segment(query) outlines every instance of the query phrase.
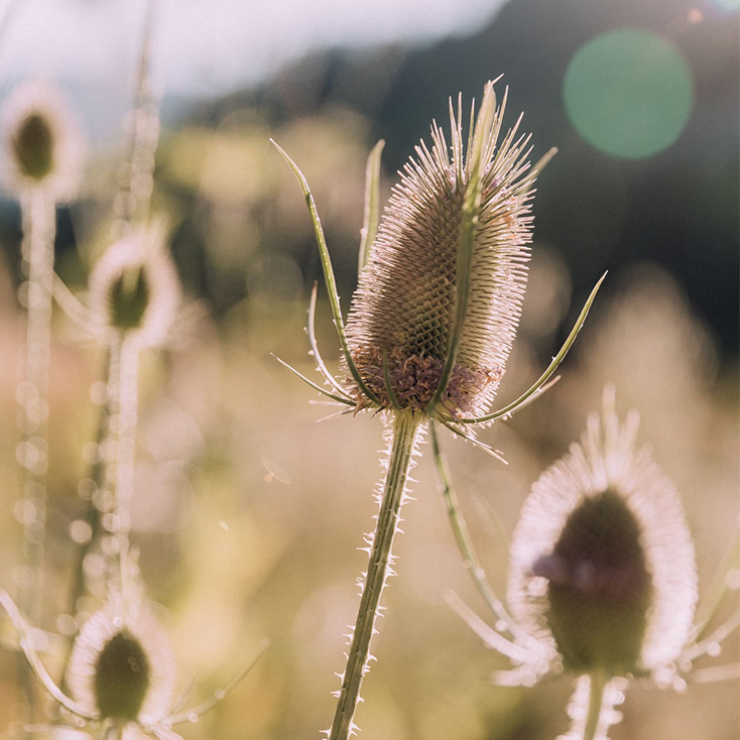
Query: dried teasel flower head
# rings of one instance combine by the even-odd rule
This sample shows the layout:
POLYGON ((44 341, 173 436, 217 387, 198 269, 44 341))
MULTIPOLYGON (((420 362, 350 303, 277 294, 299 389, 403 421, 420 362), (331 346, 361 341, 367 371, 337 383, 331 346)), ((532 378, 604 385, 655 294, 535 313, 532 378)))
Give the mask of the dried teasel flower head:
POLYGON ((73 198, 80 182, 85 145, 80 127, 73 115, 69 106, 57 90, 48 83, 40 80, 36 80, 20 84, 4 102, 0 111, 0 118, 4 142, 4 164, 6 184, 12 190, 18 193, 35 188, 41 188, 56 200, 62 201, 73 198))
POLYGON ((417 158, 410 160, 379 224, 380 159, 384 142, 378 142, 367 159, 364 227, 361 231, 359 287, 353 299, 345 327, 331 259, 315 201, 305 176, 286 152, 274 144, 293 171, 303 191, 313 224, 332 313, 341 347, 346 374, 342 381, 331 375, 318 350, 314 328, 317 291, 314 287, 308 314, 307 332, 313 356, 326 384, 324 388, 279 360, 316 391, 356 411, 366 408, 392 412, 407 411, 441 423, 456 434, 476 443, 473 427, 510 417, 558 380, 552 377, 576 340, 605 275, 597 283, 560 351, 537 381, 516 400, 493 412, 489 411, 517 330, 526 281, 532 221, 530 204, 537 175, 557 151, 551 148, 533 168, 529 163, 529 137, 517 134, 519 123, 501 137, 506 97, 498 107, 491 82, 487 83, 478 115, 471 111, 471 132, 464 138, 461 97, 456 110, 450 102, 450 147, 440 126, 432 125, 432 149, 422 142, 416 149, 417 158))
MULTIPOLYGON (((492 83, 488 83, 474 128, 466 144, 463 129, 462 99, 455 110, 450 102, 450 142, 437 124, 433 122, 431 150, 423 141, 403 170, 382 219, 349 312, 347 334, 352 357, 364 381, 383 407, 433 411, 453 419, 486 413, 492 401, 516 334, 526 282, 532 221, 529 208, 533 178, 524 176, 530 171, 528 137, 517 133, 518 125, 501 137, 506 98, 497 108, 492 83)), ((358 389, 358 404, 367 403, 358 389)))
POLYGON ((135 335, 140 346, 155 346, 163 343, 176 317, 181 299, 180 286, 175 267, 164 245, 164 227, 160 223, 146 229, 140 229, 112 244, 95 265, 90 278, 90 303, 93 314, 102 327, 115 335, 135 335))
POLYGON ((87 715, 120 722, 135 722, 147 726, 153 725, 167 716, 171 706, 176 675, 174 661, 166 634, 157 621, 142 593, 137 572, 131 572, 120 590, 112 594, 103 608, 87 620, 74 643, 66 676, 73 699, 87 715))
POLYGON ((648 450, 634 448, 639 417, 634 412, 621 424, 613 408, 613 391, 607 389, 603 416, 592 416, 581 442, 572 446, 569 454, 546 471, 533 487, 512 541, 508 594, 513 615, 527 632, 555 645, 567 669, 582 673, 602 670, 613 676, 649 672, 678 658, 689 639, 697 597, 697 575, 693 545, 676 490, 651 459, 648 450))

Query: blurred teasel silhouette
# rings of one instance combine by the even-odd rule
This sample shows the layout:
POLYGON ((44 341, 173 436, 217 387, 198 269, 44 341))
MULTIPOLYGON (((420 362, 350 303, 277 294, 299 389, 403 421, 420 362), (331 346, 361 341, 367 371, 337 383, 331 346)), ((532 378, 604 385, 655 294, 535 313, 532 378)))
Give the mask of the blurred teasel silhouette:
POLYGON ((75 195, 80 183, 85 147, 80 127, 74 117, 68 104, 61 95, 50 83, 40 80, 32 80, 19 85, 3 103, 0 118, 4 139, 4 167, 6 187, 20 196, 31 190, 41 190, 56 202, 69 200, 75 195))
POLYGON ((81 330, 100 344, 105 354, 105 393, 101 406, 95 444, 98 453, 89 475, 94 484, 96 495, 88 498, 86 516, 92 535, 79 549, 74 584, 70 599, 71 611, 86 588, 84 560, 103 533, 102 528, 106 521, 116 547, 106 547, 109 562, 105 578, 116 572, 118 565, 109 555, 128 551, 138 419, 139 358, 142 350, 166 346, 171 340, 174 328, 181 317, 182 292, 176 269, 166 248, 164 222, 155 220, 149 227, 140 227, 110 245, 93 268, 89 282, 89 308, 80 303, 59 281, 57 297, 81 330))
POLYGON ((23 565, 17 573, 21 604, 36 617, 40 607, 42 584, 42 565, 46 523, 46 475, 48 460, 48 390, 57 203, 74 197, 81 179, 84 148, 82 133, 63 97, 49 84, 38 79, 20 84, 4 102, 0 111, 0 128, 2 132, 4 182, 6 189, 18 198, 21 206, 23 238, 22 247, 24 282, 19 291, 19 300, 27 309, 27 327, 22 380, 17 393, 23 409, 20 425, 23 439, 19 447, 19 459, 24 471, 23 496, 23 565))
POLYGON ((511 659, 516 668, 495 674, 496 682, 507 685, 531 685, 547 675, 566 672, 580 676, 569 713, 573 721, 567 740, 603 740, 621 715, 614 708, 622 702, 629 678, 650 677, 660 686, 683 690, 696 658, 719 653, 719 643, 739 625, 740 611, 708 635, 706 630, 721 597, 696 625, 692 625, 697 602, 697 573, 694 548, 676 489, 653 461, 648 449, 635 447, 639 418, 634 410, 620 423, 614 407, 614 389, 605 389, 603 414, 591 416, 581 442, 572 445, 569 453, 542 474, 526 500, 511 545, 507 593, 510 612, 499 601, 494 613, 496 628, 490 627, 455 596, 452 605, 486 644, 511 659))
POLYGON ((71 697, 53 680, 40 658, 34 644, 33 630, 6 592, 0 590, 0 604, 4 607, 20 637, 21 647, 35 675, 55 702, 75 720, 76 729, 62 722, 51 725, 31 726, 27 730, 42 732, 45 736, 86 740, 93 737, 103 740, 128 740, 143 734, 163 740, 177 740, 181 737, 171 727, 194 722, 224 699, 249 672, 267 647, 266 642, 261 645, 255 658, 223 688, 215 691, 209 699, 186 710, 181 709, 175 699, 176 668, 168 637, 156 618, 151 605, 145 597, 136 557, 129 552, 121 556, 120 579, 109 581, 109 596, 102 608, 87 619, 74 642, 65 677, 71 697))
POLYGON ((89 284, 90 308, 95 327, 106 342, 111 344, 124 339, 134 341, 140 348, 161 346, 167 341, 169 332, 176 320, 181 301, 181 291, 176 269, 165 247, 164 228, 162 222, 155 222, 151 227, 138 229, 110 246, 97 262, 91 274, 89 284))
POLYGON ((359 255, 359 285, 344 325, 331 260, 313 196, 303 174, 284 151, 277 147, 299 180, 311 214, 334 321, 341 345, 344 377, 337 379, 329 371, 319 352, 314 331, 316 287, 310 301, 307 330, 312 353, 326 385, 317 384, 290 368, 314 389, 347 408, 342 414, 367 409, 386 412, 392 419, 386 479, 378 495, 380 510, 375 533, 366 535, 369 563, 333 726, 326 732, 331 740, 343 740, 356 732, 354 716, 363 676, 368 672, 369 649, 382 592, 393 561, 391 550, 401 507, 407 497, 406 483, 421 436, 429 425, 438 454, 435 422, 500 458, 499 453, 475 438, 475 426, 509 417, 542 391, 571 347, 601 284, 596 285, 563 347, 537 382, 514 402, 496 412, 489 412, 516 333, 525 289, 532 222, 530 206, 535 178, 554 153, 551 149, 534 168, 529 165, 529 136, 518 134, 520 120, 502 136, 506 97, 498 107, 492 82, 487 84, 479 111, 471 110, 471 132, 464 137, 462 99, 450 107, 450 142, 436 122, 432 124, 432 148, 422 142, 403 171, 381 220, 378 214, 381 141, 370 154, 366 174, 365 212, 359 255))

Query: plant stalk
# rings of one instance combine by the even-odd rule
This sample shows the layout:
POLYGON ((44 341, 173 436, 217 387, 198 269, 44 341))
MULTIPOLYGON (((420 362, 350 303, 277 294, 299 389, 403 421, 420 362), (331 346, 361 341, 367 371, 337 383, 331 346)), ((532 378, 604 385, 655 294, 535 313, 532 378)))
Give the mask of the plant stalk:
POLYGON ((370 643, 374 633, 381 595, 388 577, 393 539, 396 533, 414 447, 422 418, 407 411, 395 414, 389 465, 384 485, 378 518, 370 552, 370 557, 355 628, 348 654, 348 658, 333 724, 329 733, 329 740, 346 740, 356 730, 353 720, 360 697, 360 691, 363 678, 367 672, 370 643))
POLYGON ((118 354, 115 347, 105 347, 104 374, 106 385, 106 396, 98 410, 98 420, 95 439, 97 454, 90 467, 88 478, 94 482, 93 490, 86 504, 85 520, 90 527, 90 538, 78 548, 74 577, 69 604, 69 613, 73 615, 77 613, 77 602, 86 590, 86 582, 84 570, 85 559, 99 538, 102 514, 95 500, 105 488, 106 461, 104 453, 109 434, 109 424, 112 413, 111 400, 111 374, 118 365, 118 354))
POLYGON ((26 194, 22 202, 24 239, 23 256, 28 270, 27 327, 23 380, 17 394, 22 407, 22 453, 20 459, 24 472, 22 520, 23 524, 23 571, 20 583, 20 607, 26 615, 37 623, 40 615, 42 584, 42 567, 45 533, 46 507, 46 474, 48 462, 47 430, 53 271, 56 220, 54 199, 42 188, 32 188, 26 194))
POLYGON ((584 727, 583 740, 597 740, 599 731, 601 724, 601 718, 604 699, 604 695, 608 682, 608 678, 604 671, 594 670, 589 677, 589 691, 588 710, 584 727))

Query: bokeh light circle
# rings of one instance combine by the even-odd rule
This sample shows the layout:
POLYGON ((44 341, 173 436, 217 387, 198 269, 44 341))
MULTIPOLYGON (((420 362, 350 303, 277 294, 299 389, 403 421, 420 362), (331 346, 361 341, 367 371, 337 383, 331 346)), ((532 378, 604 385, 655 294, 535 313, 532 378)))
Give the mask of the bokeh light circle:
POLYGON ((565 75, 563 93, 566 110, 572 124, 581 136, 593 146, 610 155, 630 159, 640 159, 656 154, 674 143, 680 135, 690 115, 693 102, 692 76, 686 61, 678 49, 667 39, 649 31, 637 29, 622 29, 603 34, 586 43, 572 58, 565 75))

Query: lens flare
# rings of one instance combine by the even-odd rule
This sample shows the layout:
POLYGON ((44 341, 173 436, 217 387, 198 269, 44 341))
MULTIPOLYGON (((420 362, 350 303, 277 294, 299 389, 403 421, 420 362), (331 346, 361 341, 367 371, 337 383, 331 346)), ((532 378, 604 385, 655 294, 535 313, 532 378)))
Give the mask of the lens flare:
POLYGON ((654 33, 638 29, 622 29, 598 36, 582 47, 571 60, 564 78, 563 94, 566 111, 573 126, 588 143, 607 154, 626 159, 640 159, 655 155, 673 144, 680 136, 688 120, 693 104, 692 76, 686 61, 678 49, 668 40, 654 33))

